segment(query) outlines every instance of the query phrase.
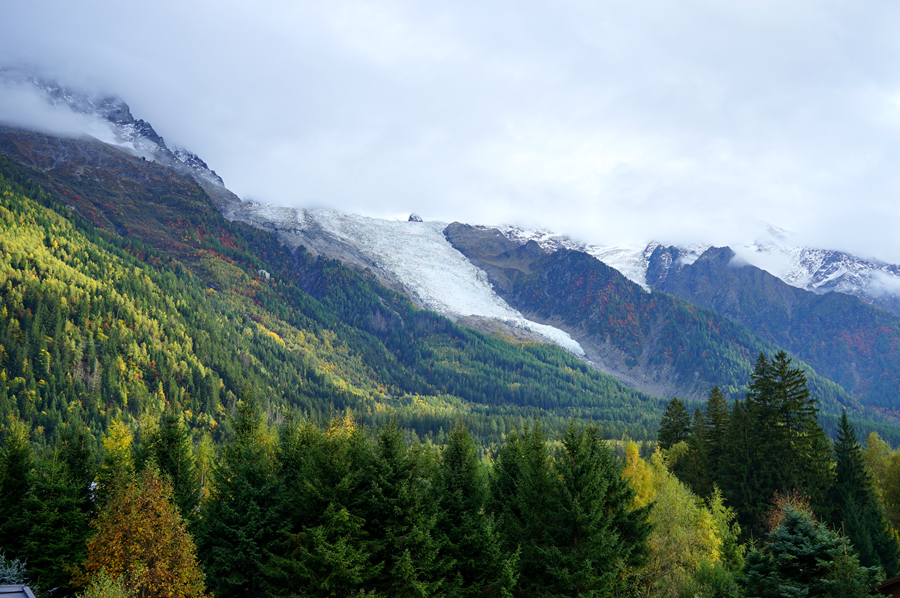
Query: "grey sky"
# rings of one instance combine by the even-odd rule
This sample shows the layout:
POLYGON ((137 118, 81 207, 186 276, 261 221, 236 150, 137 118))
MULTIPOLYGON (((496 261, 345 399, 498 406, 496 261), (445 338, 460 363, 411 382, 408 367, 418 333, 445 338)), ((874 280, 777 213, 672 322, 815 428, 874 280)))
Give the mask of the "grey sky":
POLYGON ((242 197, 274 204, 334 208, 388 217, 418 213, 427 218, 485 223, 538 224, 598 243, 647 241, 737 243, 753 239, 760 220, 800 233, 799 241, 900 261, 900 3, 880 0, 862 3, 817 1, 549 2, 258 1, 32 2, 6 4, 0 24, 0 62, 27 62, 68 83, 118 93, 169 142, 195 151, 242 197))

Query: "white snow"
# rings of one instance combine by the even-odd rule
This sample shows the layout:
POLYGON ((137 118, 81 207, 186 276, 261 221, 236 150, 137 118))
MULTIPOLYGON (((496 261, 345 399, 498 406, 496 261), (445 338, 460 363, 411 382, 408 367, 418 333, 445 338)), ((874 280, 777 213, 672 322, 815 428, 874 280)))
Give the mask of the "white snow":
POLYGON ((269 219, 274 222, 290 223, 300 229, 315 225, 339 239, 355 246, 360 253, 380 268, 392 274, 420 305, 454 319, 467 316, 480 316, 496 319, 510 326, 526 330, 560 346, 571 353, 580 356, 585 355, 582 347, 566 333, 554 327, 530 321, 510 306, 494 292, 484 272, 476 267, 461 253, 452 247, 442 233, 448 224, 440 222, 422 222, 392 221, 366 217, 332 210, 297 210, 272 206, 260 206, 253 210, 255 220, 269 219))

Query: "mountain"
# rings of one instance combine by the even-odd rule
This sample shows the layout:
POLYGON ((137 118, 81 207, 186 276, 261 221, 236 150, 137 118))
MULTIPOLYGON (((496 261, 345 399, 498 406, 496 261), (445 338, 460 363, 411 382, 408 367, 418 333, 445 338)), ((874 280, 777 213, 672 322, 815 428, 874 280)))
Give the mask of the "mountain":
MULTIPOLYGON (((754 244, 733 246, 736 262, 750 264, 767 271, 791 286, 821 295, 836 292, 857 297, 865 302, 900 315, 900 266, 852 255, 842 251, 789 245, 789 236, 785 231, 769 226, 767 232, 754 244)), ((660 277, 664 278, 668 269, 690 265, 712 245, 700 243, 688 246, 669 246, 659 243, 623 245, 603 245, 574 241, 565 235, 541 230, 526 230, 513 225, 497 226, 509 239, 521 244, 533 240, 546 250, 552 251, 561 248, 584 251, 619 271, 629 279, 647 289, 656 289, 660 277), (665 251, 654 255, 662 247, 665 251)))
MULTIPOLYGON (((895 317, 856 300, 851 305, 826 295, 819 304, 756 268, 748 279, 732 276, 733 260, 701 247, 600 248, 580 246, 563 237, 514 229, 427 222, 415 216, 402 223, 327 210, 306 210, 241 202, 202 160, 185 150, 170 150, 149 124, 134 118, 122 100, 74 93, 34 77, 23 81, 70 111, 83 114, 106 127, 104 140, 86 134, 61 136, 10 125, 0 126, 0 151, 7 160, 3 176, 28 214, 49 210, 80 232, 86 252, 102 265, 118 260, 141 275, 95 280, 118 295, 151 294, 154 287, 187 299, 173 312, 161 307, 156 321, 180 323, 188 347, 204 347, 174 378, 195 380, 193 389, 163 388, 164 402, 189 403, 191 413, 218 420, 245 391, 265 396, 273 416, 293 408, 319 419, 334 410, 350 409, 364 422, 393 416, 422 434, 438 434, 461 415, 482 438, 498 439, 512 418, 538 417, 558 428, 570 417, 603 422, 609 433, 650 438, 665 395, 701 400, 715 383, 736 397, 744 391, 756 354, 789 350, 809 376, 811 388, 832 416, 847 406, 865 429, 893 433, 878 422, 897 416, 894 357, 895 317), (769 320, 774 312, 802 303, 804 318, 779 326, 769 320), (715 284, 749 286, 738 302, 718 301, 715 284), (822 361, 822 355, 846 356, 855 351, 866 363, 822 361), (196 403, 198 388, 217 389, 196 403), (844 340, 837 351, 828 343, 832 335, 844 340), (751 293, 750 280, 764 290, 751 293), (603 262, 618 264, 625 275, 603 262)), ((49 350, 55 373, 74 368, 105 380, 116 362, 140 363, 138 380, 159 380, 174 375, 157 360, 140 357, 122 337, 150 346, 158 341, 122 332, 97 365, 49 350)), ((93 405, 90 417, 103 420, 118 412, 138 417, 156 391, 150 385, 122 380, 96 386, 86 383, 68 400, 93 405), (77 392, 101 393, 85 403, 77 392)), ((17 366, 6 379, 23 380, 7 388, 17 402, 44 395, 34 372, 17 366)), ((13 329, 4 345, 25 352, 9 363, 32 363, 43 358, 37 331, 26 351, 13 329)), ((49 427, 63 414, 62 404, 33 413, 34 423, 49 427)), ((7 267, 26 280, 29 271, 57 271, 18 260, 7 267)), ((52 244, 61 223, 27 233, 52 244)), ((97 334, 68 319, 79 333, 65 342, 86 343, 97 334)), ((20 330, 30 327, 28 310, 9 308, 20 330)), ((113 328, 112 304, 99 303, 98 319, 113 328)), ((56 314, 61 297, 46 309, 56 314)), ((72 287, 74 281, 49 277, 72 287)))
POLYGON ((378 283, 374 276, 300 249, 289 249, 273 234, 224 217, 219 207, 191 173, 178 166, 150 160, 90 137, 65 138, 6 126, 0 134, 0 415, 17 414, 50 439, 62 422, 81 419, 97 436, 112 421, 173 408, 182 411, 196 434, 227 435, 227 417, 241 397, 255 395, 275 422, 292 412, 319 421, 348 412, 361 423, 376 424, 391 418, 422 436, 436 438, 461 418, 484 445, 500 442, 507 429, 537 417, 551 430, 562 430, 571 419, 600 423, 606 435, 651 439, 664 403, 598 372, 556 346, 485 335, 418 308, 404 296, 378 283))

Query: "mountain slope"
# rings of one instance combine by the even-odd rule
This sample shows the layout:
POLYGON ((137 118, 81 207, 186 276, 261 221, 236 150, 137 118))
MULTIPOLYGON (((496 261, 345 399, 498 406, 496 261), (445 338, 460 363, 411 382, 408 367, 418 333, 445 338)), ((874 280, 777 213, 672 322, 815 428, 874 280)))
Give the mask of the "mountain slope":
POLYGON ((98 432, 113 418, 134 417, 170 406, 184 410, 195 430, 221 434, 222 417, 247 391, 261 398, 271 418, 295 409, 316 420, 348 408, 363 422, 378 422, 391 416, 423 435, 437 435, 461 417, 484 443, 498 441, 511 423, 538 417, 552 429, 563 428, 571 418, 600 422, 610 436, 652 437, 663 403, 630 389, 552 346, 514 344, 460 327, 433 313, 417 310, 408 299, 331 260, 286 249, 272 234, 225 220, 210 198, 191 178, 91 140, 46 139, 34 154, 33 132, 0 131, 0 148, 17 147, 9 156, 24 163, 0 160, 2 262, 0 337, 0 405, 50 436, 61 421, 81 417, 98 432), (66 147, 40 170, 33 167, 55 147, 66 147))
MULTIPOLYGON (((787 349, 814 367, 818 372, 839 384, 865 404, 898 412, 897 391, 900 386, 900 318, 851 296, 833 292, 820 295, 791 286, 765 271, 735 259, 735 253, 730 248, 709 248, 694 263, 674 265, 653 279, 653 287, 700 306, 709 308, 744 325, 763 338, 787 349)), ((678 249, 658 247, 652 256, 650 272, 654 263, 673 260, 663 258, 663 253, 675 254, 678 249)))

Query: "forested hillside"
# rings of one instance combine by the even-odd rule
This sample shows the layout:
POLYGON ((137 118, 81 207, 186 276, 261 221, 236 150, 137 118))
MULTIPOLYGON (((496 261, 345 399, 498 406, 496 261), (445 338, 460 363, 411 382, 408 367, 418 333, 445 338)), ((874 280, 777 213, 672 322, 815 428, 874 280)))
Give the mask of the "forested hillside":
MULTIPOLYGON (((498 440, 510 424, 537 417, 556 430, 571 418, 602 422, 606 434, 651 438, 661 402, 631 390, 551 345, 517 345, 461 328, 434 314, 419 311, 405 298, 332 261, 287 252, 269 234, 225 221, 200 188, 175 174, 127 179, 126 192, 107 171, 97 178, 63 171, 58 178, 5 160, 2 164, 3 319, 1 332, 3 413, 20 415, 50 438, 62 422, 82 417, 97 434, 122 413, 135 419, 170 405, 184 411, 192 428, 221 437, 223 416, 243 394, 257 395, 275 420, 291 410, 318 421, 349 408, 364 423, 393 417, 423 435, 437 435, 462 417, 485 443, 498 440)), ((122 154, 120 168, 155 174, 158 167, 122 154)))
POLYGON ((709 308, 741 324, 762 338, 790 351, 814 367, 817 372, 839 384, 863 404, 876 406, 895 422, 900 412, 896 391, 900 385, 900 318, 890 312, 870 305, 855 297, 839 293, 817 294, 790 286, 774 276, 754 266, 734 264, 735 254, 730 248, 710 248, 691 264, 670 267, 663 278, 654 281, 653 287, 699 306, 709 308))
MULTIPOLYGON (((731 399, 743 396, 756 357, 761 354, 774 355, 780 348, 771 340, 756 335, 743 325, 710 309, 701 308, 663 292, 648 293, 613 269, 586 253, 563 249, 547 254, 533 241, 520 246, 497 231, 453 223, 444 231, 451 243, 487 272, 499 294, 525 314, 539 321, 554 322, 574 336, 594 359, 610 370, 638 379, 634 384, 659 385, 683 396, 705 395, 714 384, 731 399)), ((837 417, 843 408, 849 408, 864 432, 875 430, 894 439, 894 424, 885 425, 884 412, 862 404, 842 387, 799 360, 795 361, 806 373, 811 391, 821 402, 824 422, 829 433, 836 432, 837 417)))

